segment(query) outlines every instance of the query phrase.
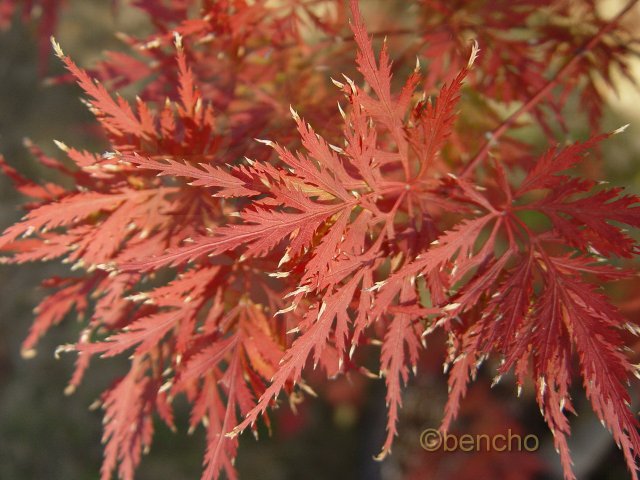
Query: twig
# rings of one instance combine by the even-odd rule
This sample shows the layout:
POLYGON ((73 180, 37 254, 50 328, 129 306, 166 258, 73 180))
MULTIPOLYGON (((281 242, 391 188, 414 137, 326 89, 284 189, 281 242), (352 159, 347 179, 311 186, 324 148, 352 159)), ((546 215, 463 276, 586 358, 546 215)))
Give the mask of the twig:
POLYGON ((615 27, 622 17, 632 9, 638 2, 638 0, 632 0, 610 21, 603 26, 591 39, 582 46, 577 49, 575 55, 534 95, 523 105, 506 119, 501 125, 492 132, 487 140, 475 156, 465 167, 459 176, 463 178, 467 177, 485 158, 496 141, 504 135, 520 116, 528 112, 536 106, 557 84, 561 77, 565 75, 579 60, 582 56, 592 49, 602 40, 603 36, 615 27))

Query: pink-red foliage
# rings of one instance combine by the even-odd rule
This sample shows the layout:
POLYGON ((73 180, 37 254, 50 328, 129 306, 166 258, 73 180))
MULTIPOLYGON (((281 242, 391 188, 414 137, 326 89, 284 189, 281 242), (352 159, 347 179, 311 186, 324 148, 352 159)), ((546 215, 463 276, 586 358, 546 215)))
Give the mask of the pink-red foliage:
POLYGON ((501 360, 496 379, 514 369, 519 388, 532 378, 541 413, 553 433, 567 479, 574 478, 567 442, 574 365, 594 410, 622 450, 635 480, 640 437, 625 383, 637 371, 625 354, 621 328, 636 329, 602 294, 601 283, 630 275, 606 259, 635 257, 639 247, 623 226, 640 227, 640 198, 576 174, 586 155, 611 134, 604 134, 535 156, 531 144, 502 136, 527 114, 553 142, 553 126, 566 127, 561 113, 569 95, 578 94, 592 127, 596 129, 604 103, 593 80, 598 76, 609 82, 612 67, 627 72, 630 34, 615 20, 603 20, 591 2, 465 2, 409 1, 416 23, 369 33, 356 0, 346 9, 341 1, 285 0, 274 6, 264 1, 211 1, 135 2, 152 20, 156 32, 144 39, 126 38, 137 54, 110 53, 91 72, 78 67, 54 41, 55 52, 83 91, 110 147, 102 156, 57 143, 70 161, 64 164, 32 148, 42 163, 71 178, 74 188, 31 182, 3 161, 0 166, 19 191, 32 199, 25 218, 6 229, 0 240, 4 264, 61 259, 83 273, 44 282, 54 292, 42 301, 22 352, 33 356, 38 339, 73 310, 85 319, 81 339, 58 350, 78 352, 77 368, 67 389, 76 389, 92 357, 131 356, 130 370, 103 395, 105 457, 101 477, 131 479, 143 453, 151 445, 154 414, 174 429, 172 401, 183 394, 191 405, 190 429, 202 424, 208 433, 203 478, 235 477, 236 435, 264 419, 279 395, 310 391, 304 380, 306 367, 319 367, 331 378, 349 371, 367 373, 358 346, 380 344, 379 371, 387 386, 388 423, 380 460, 391 451, 402 403, 402 388, 414 374, 429 335, 441 328, 448 336, 449 397, 441 429, 448 430, 471 381, 487 356, 501 360), (109 90, 144 84, 134 102, 112 95, 109 90), (524 105, 516 116, 503 119, 495 103, 524 105), (392 66, 391 42, 414 35, 392 66), (577 8, 584 14, 583 29, 566 25, 577 8), (548 66, 559 64, 564 75, 549 76, 548 66), (357 69, 355 80, 332 68, 357 69), (334 90, 324 73, 328 68, 333 76, 334 90), (532 211, 547 221, 532 222, 532 211))

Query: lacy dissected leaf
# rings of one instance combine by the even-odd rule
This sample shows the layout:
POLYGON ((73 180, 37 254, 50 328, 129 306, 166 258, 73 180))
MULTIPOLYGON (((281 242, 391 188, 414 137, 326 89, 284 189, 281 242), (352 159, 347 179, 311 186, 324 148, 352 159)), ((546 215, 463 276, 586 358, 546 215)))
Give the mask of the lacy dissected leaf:
POLYGON ((189 358, 186 365, 178 377, 172 391, 176 392, 203 381, 202 388, 192 409, 191 428, 201 421, 206 424, 208 441, 203 478, 208 479, 218 478, 220 471, 223 467, 230 477, 237 476, 232 466, 238 445, 236 440, 225 435, 238 422, 238 415, 245 415, 254 404, 255 398, 263 393, 266 379, 273 374, 282 354, 279 344, 275 341, 266 317, 258 305, 243 305, 235 308, 225 315, 225 322, 234 319, 238 321, 237 331, 233 335, 211 343, 189 358), (223 370, 225 362, 228 366, 223 370), (220 394, 224 393, 226 400, 220 394))
POLYGON ((29 356, 34 353, 33 349, 40 338, 53 326, 59 324, 70 311, 74 307, 79 316, 82 316, 87 308, 87 295, 89 292, 87 286, 84 282, 78 280, 54 278, 45 282, 45 286, 60 288, 55 292, 47 297, 36 307, 35 312, 37 316, 32 325, 27 338, 23 341, 22 348, 23 356, 29 356))
POLYGON ((584 158, 584 153, 600 143, 611 135, 606 134, 604 135, 595 136, 584 142, 578 142, 566 148, 561 149, 553 148, 549 149, 536 163, 534 167, 529 171, 517 190, 516 194, 521 195, 529 191, 536 189, 552 189, 561 185, 568 178, 557 174, 571 168, 584 158))
POLYGON ((53 40, 53 46, 57 56, 64 62, 66 67, 77 80, 80 87, 92 98, 91 103, 93 110, 100 118, 105 128, 116 135, 132 135, 140 137, 151 137, 155 136, 155 131, 149 123, 144 121, 144 117, 138 118, 135 114, 127 101, 120 97, 114 100, 104 86, 96 82, 82 69, 77 66, 69 57, 65 56, 60 46, 53 40))
POLYGON ((414 128, 409 129, 407 133, 408 140, 419 158, 420 169, 416 176, 417 180, 421 178, 430 166, 439 161, 439 156, 446 140, 453 132, 453 124, 457 117, 455 109, 458 104, 463 83, 478 55, 479 50, 478 45, 474 44, 467 66, 461 70, 451 83, 442 87, 438 95, 434 101, 430 98, 417 104, 412 113, 412 121, 416 124, 414 128))
POLYGON ((556 189, 539 202, 535 202, 532 206, 549 217, 560 235, 569 243, 583 250, 591 249, 601 255, 607 256, 616 255, 624 257, 632 257, 636 251, 635 241, 620 227, 609 222, 613 221, 619 224, 624 224, 637 228, 640 224, 640 197, 631 194, 621 195, 623 189, 615 188, 594 192, 588 196, 575 197, 586 189, 584 182, 568 181, 562 186, 556 189))
POLYGON ((110 194, 104 194, 96 192, 82 192, 66 196, 57 202, 43 205, 29 212, 22 220, 6 230, 0 238, 0 246, 15 240, 21 236, 28 236, 35 232, 52 229, 63 226, 67 226, 78 222, 94 214, 98 214, 103 210, 112 210, 130 197, 132 193, 110 194))
POLYGON ((161 161, 154 160, 150 158, 144 158, 139 156, 123 155, 122 160, 134 164, 140 168, 151 170, 158 171, 158 176, 166 176, 181 177, 190 179, 189 185, 196 187, 213 187, 220 189, 214 196, 228 197, 245 196, 250 196, 259 193, 245 188, 244 182, 240 179, 231 175, 220 168, 209 164, 202 163, 195 165, 185 162, 183 163, 168 159, 161 161))
MULTIPOLYGON (((362 331, 383 314, 370 315, 365 312, 373 298, 371 294, 373 281, 372 270, 380 264, 379 255, 385 240, 393 241, 395 215, 404 196, 396 198, 391 210, 383 213, 370 197, 386 191, 407 193, 403 185, 366 171, 377 153, 363 147, 365 139, 374 140, 372 125, 383 125, 401 150, 406 148, 406 140, 397 127, 404 124, 410 98, 418 78, 415 72, 395 101, 400 102, 398 110, 388 108, 392 98, 390 89, 388 57, 384 48, 380 60, 381 68, 376 67, 371 47, 355 4, 351 2, 356 22, 353 28, 359 48, 358 60, 365 80, 376 92, 383 106, 374 106, 371 100, 349 80, 349 87, 336 83, 350 99, 354 109, 345 115, 345 137, 351 140, 343 149, 332 146, 320 138, 294 114, 303 143, 319 166, 310 163, 307 157, 293 155, 276 144, 267 143, 275 148, 283 162, 292 168, 291 174, 337 198, 331 204, 341 201, 335 208, 342 208, 322 239, 313 250, 300 286, 290 293, 294 299, 290 307, 281 312, 294 311, 304 296, 321 295, 322 300, 313 304, 301 323, 293 331, 301 332, 284 356, 282 363, 264 394, 242 423, 234 429, 234 435, 255 422, 288 381, 298 382, 309 357, 313 356, 313 364, 317 365, 329 344, 334 341, 339 359, 338 368, 342 367, 347 338, 354 325, 351 355, 362 331), (336 179, 359 188, 351 195, 336 183, 336 179), (363 233, 377 225, 373 243, 364 241, 363 233), (365 210, 350 221, 346 216, 357 204, 365 210), (350 310, 354 304, 360 307, 352 321, 350 310), (362 171, 361 180, 353 174, 362 171)), ((400 401, 400 385, 408 380, 404 344, 407 343, 409 363, 415 365, 418 357, 419 334, 413 322, 417 312, 424 313, 429 309, 417 309, 411 313, 400 313, 400 307, 390 324, 383 346, 380 369, 387 375, 389 414, 388 435, 382 453, 389 452, 394 435, 400 401)), ((416 299, 412 284, 403 290, 403 301, 412 301, 416 299)), ((289 261, 299 250, 292 241, 284 260, 289 261)), ((275 185, 274 196, 283 203, 292 203, 275 185)), ((301 186, 303 193, 323 198, 314 191, 301 186)))
MULTIPOLYGON (((380 373, 385 376, 387 386, 386 401, 388 409, 387 422, 387 436, 378 459, 384 458, 391 450, 392 443, 397 432, 397 424, 399 416, 399 410, 402 405, 401 396, 401 387, 407 384, 409 376, 409 366, 413 367, 415 373, 419 356, 419 352, 423 346, 420 342, 422 332, 420 323, 414 321, 414 316, 406 313, 398 313, 393 316, 384 338, 382 347, 380 373)), ((410 302, 415 301, 416 291, 407 279, 405 284, 400 293, 400 302, 410 302)))
POLYGON ((153 423, 150 415, 153 407, 154 386, 150 378, 144 375, 144 365, 135 360, 129 373, 103 395, 102 403, 105 411, 105 425, 102 439, 105 444, 104 457, 101 473, 101 480, 110 480, 113 470, 117 468, 118 476, 124 480, 133 480, 135 470, 140 461, 143 450, 148 449, 151 443, 153 432, 153 423))
MULTIPOLYGON (((69 73, 62 78, 79 84, 102 132, 107 151, 101 155, 55 142, 68 161, 59 161, 26 140, 25 145, 39 163, 63 179, 59 183, 30 181, 0 158, 0 169, 29 200, 25 217, 0 235, 1 264, 62 259, 75 273, 43 283, 54 291, 42 301, 22 353, 32 357, 39 337, 75 310, 83 323, 78 341, 55 352, 77 352, 76 367, 65 393, 73 393, 94 357, 129 356, 129 371, 101 397, 105 412, 103 480, 115 474, 129 480, 151 442, 154 416, 178 429, 172 411, 174 399, 182 396, 190 408, 189 431, 203 425, 206 437, 202 479, 234 478, 239 433, 262 418, 270 429, 269 411, 284 394, 294 406, 309 380, 349 373, 376 377, 369 369, 377 361, 386 386, 387 424, 379 460, 389 454, 400 427, 403 389, 417 369, 429 335, 438 327, 445 331, 449 393, 441 429, 450 429, 472 380, 485 374, 479 365, 491 355, 501 361, 494 383, 513 368, 519 391, 532 377, 538 405, 552 432, 567 480, 573 477, 567 439, 571 426, 565 412, 574 412, 569 392, 577 370, 594 410, 620 446, 634 478, 640 440, 625 385, 634 368, 627 357, 621 328, 636 331, 599 290, 602 282, 627 278, 631 272, 605 262, 612 255, 624 267, 639 252, 633 234, 623 229, 639 227, 639 197, 582 177, 584 156, 611 134, 605 134, 535 157, 536 145, 514 131, 521 126, 538 127, 550 139, 567 129, 562 107, 575 92, 594 127, 602 113, 602 97, 593 75, 611 86, 613 65, 628 73, 626 56, 637 42, 618 22, 633 4, 605 22, 593 2, 441 2, 397 2, 396 8, 416 20, 384 18, 379 30, 368 31, 357 0, 206 1, 138 2, 132 4, 150 19, 150 34, 119 35, 130 51, 108 53, 93 70, 84 70, 52 44, 69 73), (358 69, 363 81, 328 82, 327 75, 358 69), (140 95, 130 102, 116 93, 124 87, 140 95)), ((17 4, 0 7, 0 27, 17 4)))

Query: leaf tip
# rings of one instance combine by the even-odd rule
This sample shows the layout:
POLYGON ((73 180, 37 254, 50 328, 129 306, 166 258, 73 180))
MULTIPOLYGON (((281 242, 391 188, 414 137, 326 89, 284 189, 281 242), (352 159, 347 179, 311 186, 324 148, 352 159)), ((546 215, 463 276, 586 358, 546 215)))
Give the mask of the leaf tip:
POLYGON ((266 145, 273 148, 275 146, 274 142, 270 141, 271 140, 261 139, 255 138, 254 140, 258 142, 266 145))
POLYGON ((183 46, 182 37, 179 32, 175 31, 173 33, 174 39, 174 43, 177 50, 181 52, 183 50, 183 46))
POLYGON ((476 39, 475 41, 474 39, 467 67, 468 68, 470 69, 472 67, 476 60, 480 51, 479 45, 476 39))
POLYGON ((373 456, 373 459, 378 462, 380 462, 384 460, 390 453, 390 450, 386 448, 385 448, 377 455, 373 456))
POLYGON ((54 139, 53 141, 57 148, 66 153, 69 151, 69 147, 64 143, 58 140, 54 139))
POLYGON ((331 77, 330 78, 333 84, 337 87, 341 89, 344 88, 344 84, 338 81, 331 77))
POLYGON ((34 358, 37 354, 37 350, 32 348, 28 348, 30 349, 22 349, 20 353, 23 359, 30 359, 34 358))
POLYGON ((54 36, 51 36, 50 39, 52 46, 56 56, 61 59, 65 58, 64 57, 64 54, 60 45, 57 41, 56 41, 54 36))
POLYGON ((297 112, 293 109, 292 105, 289 105, 289 109, 291 113, 293 119, 297 122, 301 121, 300 120, 300 117, 297 112))
POLYGON ((612 135, 623 133, 629 126, 630 124, 628 123, 620 127, 612 132, 612 135))

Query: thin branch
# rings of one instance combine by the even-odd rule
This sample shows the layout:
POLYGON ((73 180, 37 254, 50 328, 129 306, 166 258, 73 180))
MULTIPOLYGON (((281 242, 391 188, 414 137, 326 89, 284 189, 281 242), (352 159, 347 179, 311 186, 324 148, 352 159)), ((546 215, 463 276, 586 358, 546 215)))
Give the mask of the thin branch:
MULTIPOLYGON (((380 38, 400 36, 411 35, 413 36, 422 34, 423 32, 414 28, 404 28, 400 29, 388 29, 369 33, 369 36, 375 38, 380 38)), ((321 47, 325 45, 338 42, 342 44, 347 44, 354 41, 353 34, 345 34, 341 35, 323 36, 312 45, 316 47, 321 47)), ((276 46, 281 50, 292 48, 300 45, 300 42, 296 41, 290 41, 292 42, 283 43, 276 46)))
POLYGON ((638 0, 632 0, 610 21, 603 26, 590 40, 576 50, 575 54, 545 85, 523 105, 506 119, 501 125, 492 132, 487 140, 475 156, 465 167, 460 175, 461 179, 467 177, 487 156, 491 148, 513 125, 519 117, 533 109, 558 83, 561 78, 579 61, 581 57, 594 48, 602 39, 604 35, 610 31, 616 26, 623 16, 627 14, 638 2, 638 0))

